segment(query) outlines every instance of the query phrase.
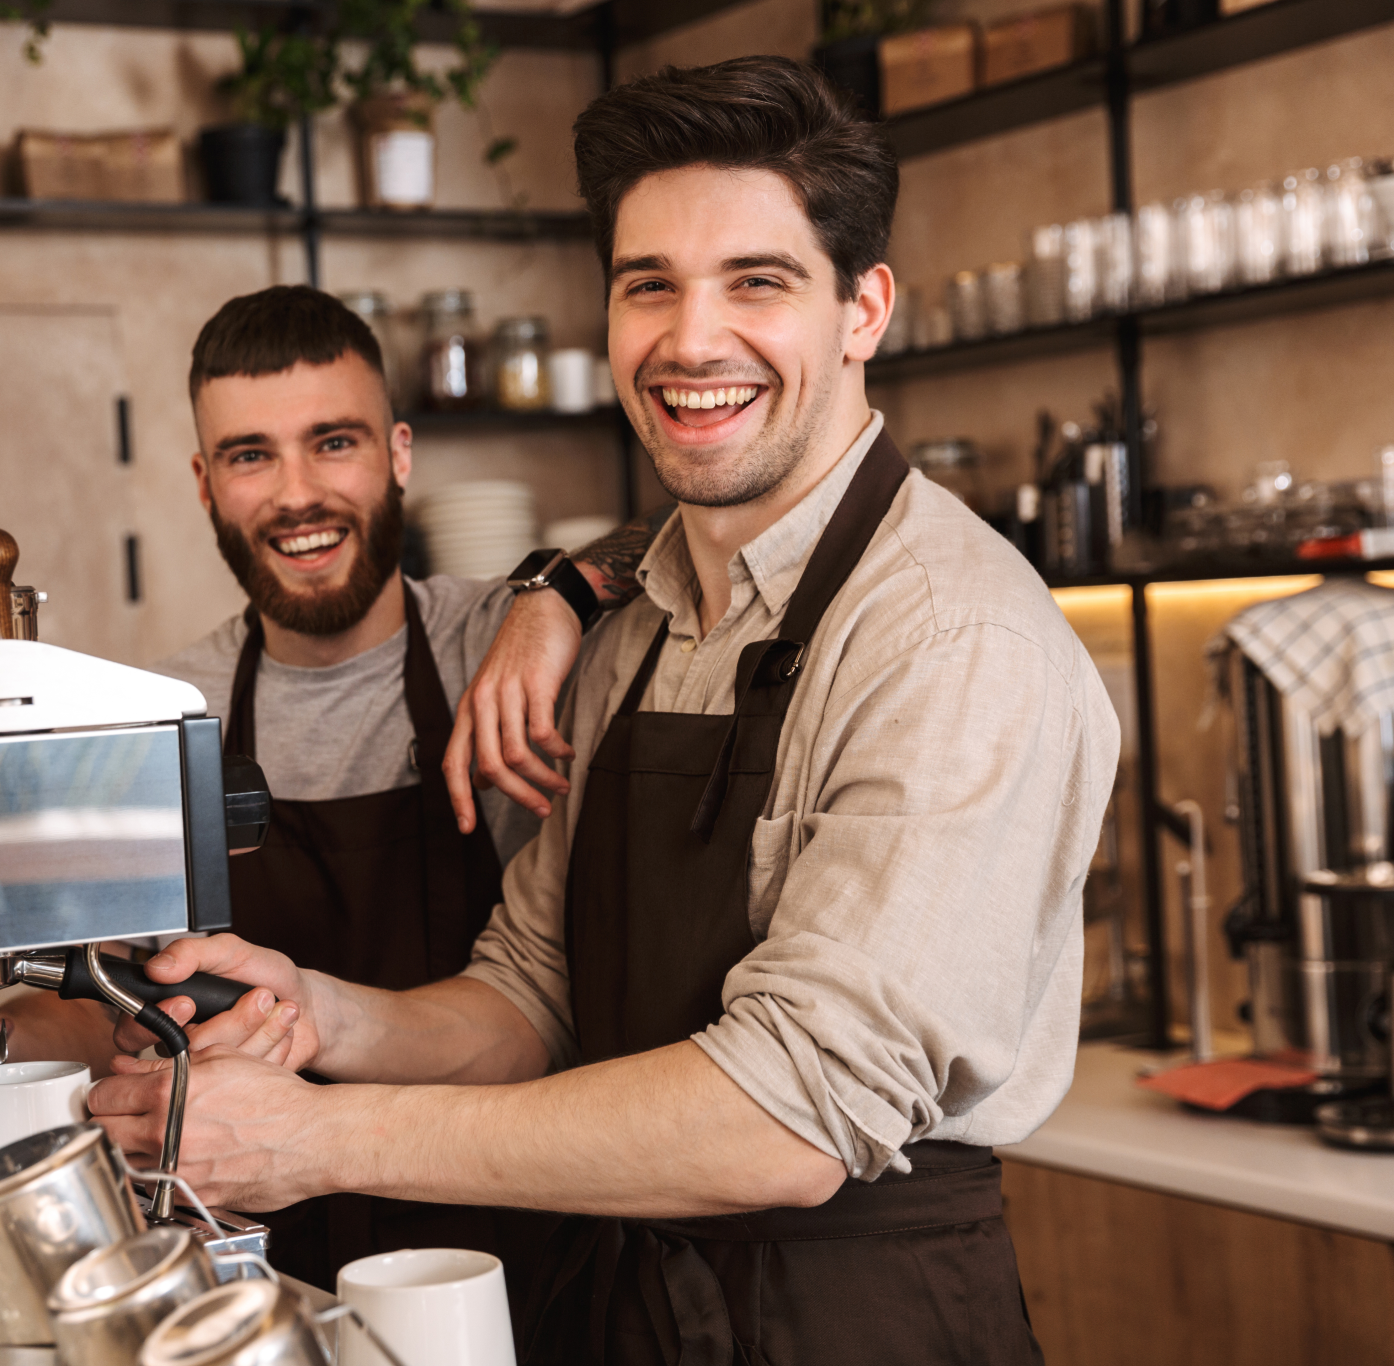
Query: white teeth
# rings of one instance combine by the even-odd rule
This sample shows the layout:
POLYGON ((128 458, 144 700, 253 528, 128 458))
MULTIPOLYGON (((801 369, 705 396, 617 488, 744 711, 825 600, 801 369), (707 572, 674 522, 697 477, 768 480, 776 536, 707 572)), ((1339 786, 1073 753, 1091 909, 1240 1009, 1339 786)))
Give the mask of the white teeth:
POLYGON ((343 538, 344 533, 340 529, 307 534, 280 540, 276 546, 284 554, 298 554, 338 544, 343 538))
POLYGON ((710 409, 723 406, 736 406, 749 402, 756 396, 758 389, 754 385, 720 389, 713 391, 687 391, 666 387, 661 390, 664 403, 672 407, 678 407, 710 409))

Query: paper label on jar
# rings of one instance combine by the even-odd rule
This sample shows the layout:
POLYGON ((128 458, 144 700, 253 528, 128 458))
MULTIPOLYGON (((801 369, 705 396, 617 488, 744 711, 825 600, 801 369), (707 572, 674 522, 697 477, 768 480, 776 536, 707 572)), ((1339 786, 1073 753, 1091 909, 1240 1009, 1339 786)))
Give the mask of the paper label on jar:
POLYGON ((434 190, 434 136, 430 132, 401 130, 374 135, 372 150, 378 199, 383 203, 395 205, 423 205, 432 202, 434 190))

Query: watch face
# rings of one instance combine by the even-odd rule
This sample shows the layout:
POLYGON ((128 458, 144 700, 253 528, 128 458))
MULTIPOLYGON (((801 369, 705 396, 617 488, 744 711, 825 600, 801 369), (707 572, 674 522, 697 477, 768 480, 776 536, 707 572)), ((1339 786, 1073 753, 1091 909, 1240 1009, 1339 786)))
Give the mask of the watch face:
POLYGON ((557 561, 564 557, 564 552, 556 549, 545 548, 532 551, 510 574, 507 581, 511 587, 524 585, 554 569, 557 561))

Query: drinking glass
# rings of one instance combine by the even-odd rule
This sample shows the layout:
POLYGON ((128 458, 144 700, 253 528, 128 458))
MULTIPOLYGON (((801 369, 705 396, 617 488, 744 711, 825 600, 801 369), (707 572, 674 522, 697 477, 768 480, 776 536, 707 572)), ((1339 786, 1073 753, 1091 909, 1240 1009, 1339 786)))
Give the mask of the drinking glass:
POLYGON ((1082 219, 1068 224, 1064 230, 1064 282, 1065 316, 1071 321, 1084 321, 1094 315, 1097 287, 1096 237, 1094 220, 1082 219))
POLYGON ((1116 312, 1126 310, 1132 301, 1134 282, 1134 259, 1132 221, 1128 214, 1116 213, 1098 219, 1094 224, 1096 261, 1096 299, 1099 310, 1116 312))
POLYGON ((1251 285, 1271 282, 1281 273, 1283 253, 1282 226, 1282 199, 1270 183, 1241 191, 1234 208, 1237 274, 1240 282, 1251 285))
POLYGON ((1136 217, 1136 261, 1135 300, 1141 306, 1157 306, 1184 295, 1184 290, 1174 270, 1175 255, 1175 222, 1171 211, 1165 204, 1155 202, 1139 207, 1136 217))
POLYGON ((1037 227, 1030 235, 1027 274, 1027 319, 1034 326, 1058 325, 1065 318, 1065 282, 1064 229, 1058 224, 1037 227))
POLYGON ((1323 264, 1324 222, 1325 216, 1321 174, 1315 167, 1291 174, 1284 178, 1282 202, 1285 269, 1288 275, 1306 275, 1319 271, 1323 264))

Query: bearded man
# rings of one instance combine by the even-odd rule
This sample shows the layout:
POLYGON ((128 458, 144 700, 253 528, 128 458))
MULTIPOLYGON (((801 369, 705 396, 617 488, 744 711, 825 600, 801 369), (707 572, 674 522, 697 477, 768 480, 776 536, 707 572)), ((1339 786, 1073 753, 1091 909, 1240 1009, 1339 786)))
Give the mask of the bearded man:
MULTIPOLYGON (((273 818, 264 848, 230 864, 233 926, 242 937, 357 983, 400 991, 462 971, 500 893, 501 868, 536 831, 547 797, 510 773, 504 785, 525 807, 494 790, 479 795, 483 819, 461 833, 441 772, 454 711, 515 601, 508 584, 438 576, 412 583, 400 573, 404 490, 412 469, 412 429, 392 417, 378 344, 362 320, 331 296, 306 287, 277 287, 229 301, 203 328, 193 349, 189 386, 199 440, 192 467, 222 555, 250 600, 248 608, 155 669, 194 683, 223 724, 225 753, 256 757, 273 793, 273 818)), ((338 1266, 358 1256, 410 1246, 458 1245, 503 1253, 512 1273, 526 1266, 532 1230, 523 1217, 443 1205, 344 1196, 305 1202, 266 1216, 273 1229, 272 1258, 283 1271, 331 1289, 338 1266)), ((643 525, 619 531, 580 555, 557 592, 528 593, 493 659, 492 676, 506 683, 527 665, 536 711, 548 714, 573 660, 584 622, 637 591, 631 574, 652 535, 643 525)), ((112 1052, 111 1025, 98 1007, 39 993, 0 1005, 13 1027, 13 1057, 81 1057, 105 1076, 112 1052)), ((294 1018, 265 991, 249 1004, 275 1028, 294 1018)), ((182 1024, 192 1018, 192 1001, 179 997, 164 1006, 182 1024)), ((558 790, 566 784, 538 760, 528 774, 558 790)))

